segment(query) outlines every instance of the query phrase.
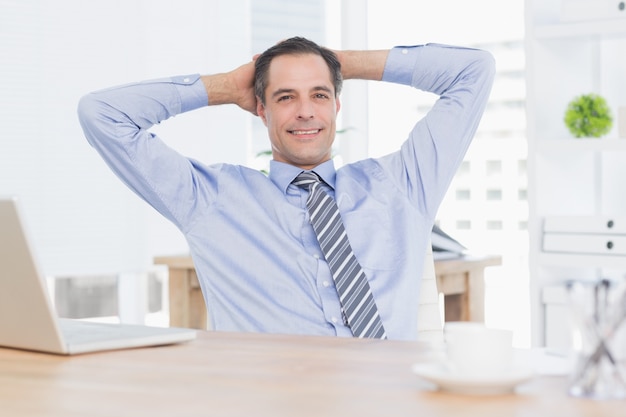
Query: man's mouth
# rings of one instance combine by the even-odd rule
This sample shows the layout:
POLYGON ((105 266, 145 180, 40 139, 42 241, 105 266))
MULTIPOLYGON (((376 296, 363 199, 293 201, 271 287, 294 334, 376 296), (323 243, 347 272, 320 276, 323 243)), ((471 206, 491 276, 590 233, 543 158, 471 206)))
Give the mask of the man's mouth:
POLYGON ((294 135, 313 135, 317 134, 322 130, 320 129, 311 129, 307 130, 289 130, 288 132, 294 135))

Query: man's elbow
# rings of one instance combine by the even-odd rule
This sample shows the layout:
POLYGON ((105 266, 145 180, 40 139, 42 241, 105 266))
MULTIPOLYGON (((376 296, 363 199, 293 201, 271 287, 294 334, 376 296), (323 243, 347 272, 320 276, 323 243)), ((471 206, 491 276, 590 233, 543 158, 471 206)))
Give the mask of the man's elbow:
POLYGON ((98 109, 101 105, 92 93, 89 93, 80 98, 77 107, 77 113, 79 121, 82 125, 91 121, 98 113, 98 109))
POLYGON ((494 56, 489 51, 481 50, 477 57, 477 62, 481 69, 481 72, 485 74, 488 79, 493 80, 495 76, 496 70, 496 62, 494 56))
POLYGON ((80 125, 88 142, 94 147, 95 141, 107 137, 106 133, 112 130, 107 126, 112 124, 112 117, 106 114, 109 106, 98 98, 97 94, 89 93, 80 98, 77 107, 77 114, 80 125))

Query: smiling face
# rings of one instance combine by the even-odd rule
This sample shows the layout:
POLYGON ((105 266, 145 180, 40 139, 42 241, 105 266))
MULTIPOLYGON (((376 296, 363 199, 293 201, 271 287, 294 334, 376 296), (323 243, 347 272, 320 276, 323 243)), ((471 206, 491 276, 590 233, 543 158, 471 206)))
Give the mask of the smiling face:
POLYGON ((265 91, 265 105, 258 99, 257 112, 268 129, 274 160, 300 167, 305 170, 309 170, 331 158, 331 148, 334 141, 336 126, 336 117, 340 107, 340 101, 335 95, 335 91, 328 66, 322 57, 312 54, 300 54, 296 55, 281 55, 274 58, 269 67, 267 87, 265 91))

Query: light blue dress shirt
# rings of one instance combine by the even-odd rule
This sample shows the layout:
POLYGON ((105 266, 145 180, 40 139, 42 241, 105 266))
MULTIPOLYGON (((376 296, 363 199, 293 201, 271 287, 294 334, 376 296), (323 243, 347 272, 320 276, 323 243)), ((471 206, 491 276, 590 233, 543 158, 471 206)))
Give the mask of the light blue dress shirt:
MULTIPOLYGON (((229 164, 207 165, 180 155, 148 130, 151 126, 177 114, 206 106, 208 97, 198 74, 120 86, 86 95, 79 104, 79 117, 87 139, 119 177, 133 190, 177 226, 186 237, 210 315, 212 326, 215 330, 350 336, 350 329, 343 324, 340 304, 331 274, 309 222, 306 206, 306 192, 290 183, 302 170, 290 165, 271 161, 269 178, 257 170, 229 164)), ((391 50, 384 71, 383 80, 432 92, 441 96, 427 115, 416 123, 398 152, 376 159, 367 159, 335 169, 331 160, 314 169, 331 188, 327 190, 336 200, 355 254, 367 274, 384 326, 390 339, 415 339, 417 335, 418 300, 423 262, 436 212, 474 134, 487 101, 494 75, 494 60, 488 52, 471 49, 430 44, 422 46, 398 47, 391 50)))

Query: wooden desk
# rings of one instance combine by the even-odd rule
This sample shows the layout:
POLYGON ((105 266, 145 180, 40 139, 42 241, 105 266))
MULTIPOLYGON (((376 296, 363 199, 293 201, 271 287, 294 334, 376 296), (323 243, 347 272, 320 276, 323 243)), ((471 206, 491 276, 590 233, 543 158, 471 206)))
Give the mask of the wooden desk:
MULTIPOLYGON (((489 266, 501 265, 501 258, 496 256, 489 257, 466 257, 454 259, 435 261, 435 270, 437 281, 438 291, 444 295, 445 321, 484 321, 484 269, 489 266)), ((179 256, 163 256, 154 258, 154 263, 167 265, 169 272, 169 291, 170 325, 180 327, 187 327, 201 329, 207 329, 207 312, 193 263, 191 257, 184 255, 179 256)))
POLYGON ((97 416, 108 417, 209 416, 254 417, 363 416, 493 417, 512 416, 623 417, 625 404, 621 401, 594 401, 569 398, 566 393, 566 379, 561 377, 540 377, 518 387, 517 393, 498 396, 467 396, 436 391, 434 386, 420 379, 411 372, 412 364, 433 359, 425 344, 414 342, 360 340, 352 338, 285 336, 214 332, 200 332, 198 339, 183 345, 92 354, 67 357, 5 349, 0 349, 0 409, 3 416, 35 417, 74 417, 97 416))
POLYGON ((486 267, 501 265, 501 256, 468 256, 466 257, 435 261, 435 269, 438 291, 444 295, 444 303, 445 321, 467 321, 484 322, 485 298, 485 292, 484 271, 486 267))
POLYGON ((206 307, 192 259, 190 256, 181 255, 183 256, 171 256, 155 257, 154 264, 167 264, 169 275, 169 306, 170 326, 177 327, 186 327, 200 329, 207 329, 207 324, 208 320, 206 307))

